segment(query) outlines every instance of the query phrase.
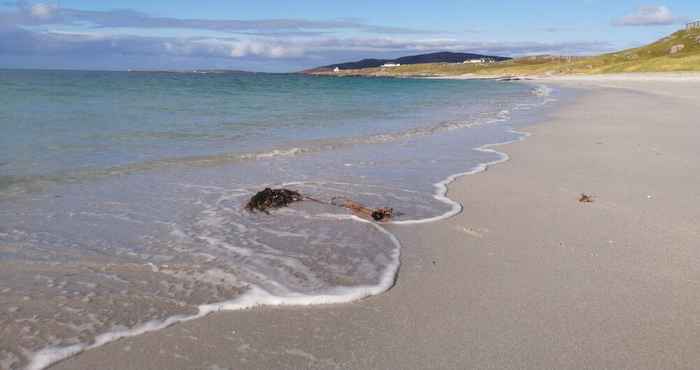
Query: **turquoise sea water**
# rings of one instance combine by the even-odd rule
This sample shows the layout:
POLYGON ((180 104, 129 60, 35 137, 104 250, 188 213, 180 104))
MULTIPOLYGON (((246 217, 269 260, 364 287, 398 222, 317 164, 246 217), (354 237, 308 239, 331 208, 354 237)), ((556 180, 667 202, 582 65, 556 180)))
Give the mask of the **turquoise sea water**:
POLYGON ((298 75, 146 73, 59 71, 0 71, 2 139, 3 176, 56 175, 86 169, 98 170, 162 160, 221 154, 250 153, 303 140, 367 136, 418 127, 430 121, 432 112, 441 110, 442 120, 461 119, 459 108, 467 104, 461 95, 468 91, 480 90, 486 95, 478 100, 492 99, 499 94, 518 91, 518 86, 501 84, 497 90, 482 88, 489 83, 474 82, 474 86, 457 81, 442 81, 312 78, 298 75))
POLYGON ((457 205, 440 197, 434 184, 501 158, 497 153, 475 149, 483 145, 519 139, 512 126, 527 121, 549 97, 538 86, 494 81, 471 81, 308 77, 299 75, 94 72, 62 71, 0 71, 0 300, 0 357, 1 363, 14 370, 32 361, 37 367, 83 348, 104 333, 126 333, 147 323, 155 328, 171 317, 190 317, 211 309, 216 302, 238 302, 243 298, 259 303, 310 303, 339 302, 379 293, 391 286, 398 267, 398 242, 390 233, 393 224, 377 225, 353 218, 343 209, 305 202, 269 215, 247 213, 241 208, 251 195, 267 186, 286 186, 323 200, 345 196, 372 207, 391 206, 399 213, 395 221, 406 223, 440 217, 455 211, 457 205))

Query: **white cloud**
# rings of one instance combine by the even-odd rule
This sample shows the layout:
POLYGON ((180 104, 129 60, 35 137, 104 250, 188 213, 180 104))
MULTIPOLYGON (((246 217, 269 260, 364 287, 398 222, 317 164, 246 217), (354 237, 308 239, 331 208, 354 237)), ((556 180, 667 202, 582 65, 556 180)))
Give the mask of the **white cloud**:
POLYGON ((261 40, 238 40, 205 39, 201 40, 195 40, 188 43, 191 47, 188 53, 195 51, 199 51, 208 54, 223 57, 237 58, 254 57, 270 58, 274 59, 289 58, 295 58, 303 56, 306 51, 301 47, 292 43, 272 42, 261 40))
POLYGON ((680 22, 681 18, 674 16, 671 10, 665 6, 642 6, 633 13, 614 21, 613 24, 617 26, 645 26, 668 25, 680 22))
POLYGON ((51 18, 57 9, 57 6, 54 4, 42 3, 32 4, 29 10, 29 14, 33 17, 41 19, 46 19, 51 18))

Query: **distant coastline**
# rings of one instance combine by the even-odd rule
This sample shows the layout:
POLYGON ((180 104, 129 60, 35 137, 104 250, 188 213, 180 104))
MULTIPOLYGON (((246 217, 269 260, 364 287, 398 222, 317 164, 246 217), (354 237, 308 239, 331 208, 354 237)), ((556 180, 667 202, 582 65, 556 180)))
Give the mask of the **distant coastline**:
POLYGON ((391 60, 397 64, 390 67, 365 63, 371 61, 376 62, 380 60, 367 60, 351 63, 344 63, 312 69, 302 72, 311 75, 324 76, 405 77, 438 77, 461 76, 496 78, 522 76, 583 75, 619 73, 680 72, 700 72, 700 28, 687 28, 676 32, 653 43, 642 47, 594 56, 565 56, 549 55, 529 56, 512 59, 503 57, 484 57, 495 58, 483 63, 472 63, 456 60, 403 64, 398 65, 402 58, 391 60))
POLYGON ((203 69, 181 70, 176 70, 166 69, 162 70, 156 69, 128 69, 127 72, 132 73, 175 73, 198 74, 238 74, 236 75, 245 74, 256 74, 261 72, 246 71, 240 70, 218 69, 203 69))
POLYGON ((336 73, 345 70, 362 70, 370 68, 391 68, 409 65, 429 64, 438 63, 465 64, 473 61, 493 63, 511 60, 512 58, 508 57, 489 55, 470 53, 444 52, 430 53, 406 56, 393 59, 363 59, 358 61, 341 63, 328 65, 307 70, 302 72, 309 74, 315 74, 336 73))

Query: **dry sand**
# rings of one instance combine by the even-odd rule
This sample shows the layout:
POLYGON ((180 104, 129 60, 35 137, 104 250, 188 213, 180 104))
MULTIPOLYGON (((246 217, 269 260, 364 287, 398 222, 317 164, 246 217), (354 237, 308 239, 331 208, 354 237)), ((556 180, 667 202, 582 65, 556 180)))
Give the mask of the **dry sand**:
POLYGON ((643 369, 700 369, 700 118, 700 82, 560 79, 553 83, 586 88, 579 97, 530 130, 534 135, 525 141, 502 147, 513 159, 478 175, 465 177, 451 185, 449 196, 464 203, 466 212, 449 220, 427 225, 391 228, 403 242, 402 265, 397 285, 386 294, 350 304, 309 308, 263 308, 218 314, 94 349, 56 365, 55 370, 132 369, 643 369), (595 195, 595 203, 578 203, 581 192, 595 195))

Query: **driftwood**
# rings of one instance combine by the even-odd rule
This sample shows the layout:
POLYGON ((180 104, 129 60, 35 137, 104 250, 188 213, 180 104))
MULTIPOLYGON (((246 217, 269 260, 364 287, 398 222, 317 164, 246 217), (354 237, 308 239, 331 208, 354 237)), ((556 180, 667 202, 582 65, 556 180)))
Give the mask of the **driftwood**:
POLYGON ((355 214, 359 216, 372 219, 378 222, 385 221, 393 217, 393 208, 378 208, 374 209, 366 207, 358 203, 348 199, 344 198, 332 198, 331 204, 351 210, 355 214))
POLYGON ((353 214, 379 222, 386 221, 393 217, 394 213, 393 208, 369 208, 349 199, 337 197, 328 202, 316 199, 312 197, 303 195, 299 192, 283 188, 279 189, 266 188, 253 196, 244 208, 251 212, 259 211, 264 213, 269 214, 269 210, 286 207, 293 203, 308 200, 323 204, 349 209, 353 214))
POLYGON ((593 197, 592 195, 588 195, 584 193, 582 193, 579 199, 579 202, 584 203, 593 203, 594 201, 593 197))

